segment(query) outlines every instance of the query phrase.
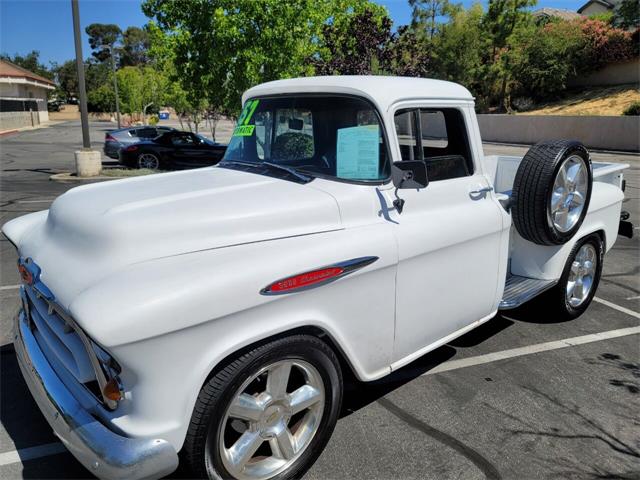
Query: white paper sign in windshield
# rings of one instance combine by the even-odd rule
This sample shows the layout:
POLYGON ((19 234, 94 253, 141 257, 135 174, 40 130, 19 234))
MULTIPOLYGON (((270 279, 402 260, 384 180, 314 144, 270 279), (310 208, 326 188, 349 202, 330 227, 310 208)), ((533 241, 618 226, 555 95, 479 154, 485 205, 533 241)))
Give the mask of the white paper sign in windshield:
POLYGON ((379 125, 369 125, 338 129, 337 142, 337 170, 336 175, 341 178, 366 180, 379 178, 379 125))

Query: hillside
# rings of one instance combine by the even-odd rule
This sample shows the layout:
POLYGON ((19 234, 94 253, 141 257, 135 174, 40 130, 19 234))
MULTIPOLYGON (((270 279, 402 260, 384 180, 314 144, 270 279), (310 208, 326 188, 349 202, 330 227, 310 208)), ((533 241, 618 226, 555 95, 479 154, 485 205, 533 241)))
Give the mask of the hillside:
POLYGON ((640 91, 637 85, 621 85, 623 86, 601 87, 596 87, 585 90, 577 91, 573 92, 569 91, 565 97, 556 101, 538 105, 525 112, 518 112, 523 115, 622 115, 622 113, 629 105, 635 101, 640 101, 640 91))

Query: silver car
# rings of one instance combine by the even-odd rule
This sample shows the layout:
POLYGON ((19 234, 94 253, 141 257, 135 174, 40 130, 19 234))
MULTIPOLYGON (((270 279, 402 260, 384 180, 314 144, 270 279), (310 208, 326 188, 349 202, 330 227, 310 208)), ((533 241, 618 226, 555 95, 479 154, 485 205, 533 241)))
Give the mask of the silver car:
POLYGON ((119 151, 122 147, 145 140, 152 139, 166 132, 177 130, 171 127, 161 126, 139 126, 137 127, 131 127, 114 130, 105 133, 105 139, 103 151, 109 157, 115 159, 119 159, 119 151))

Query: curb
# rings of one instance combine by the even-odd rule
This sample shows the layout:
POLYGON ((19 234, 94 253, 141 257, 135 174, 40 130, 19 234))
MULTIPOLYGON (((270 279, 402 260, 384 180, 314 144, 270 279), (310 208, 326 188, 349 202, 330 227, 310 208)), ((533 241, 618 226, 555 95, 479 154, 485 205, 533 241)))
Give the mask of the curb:
POLYGON ((49 177, 49 181, 66 182, 76 182, 80 183, 85 182, 91 182, 112 180, 116 180, 122 178, 129 178, 124 176, 120 177, 101 176, 87 177, 78 177, 75 173, 67 172, 60 173, 54 174, 49 177))
POLYGON ((8 135, 15 134, 13 133, 17 133, 20 131, 17 129, 12 129, 14 130, 10 130, 0 131, 0 137, 2 137, 8 135))

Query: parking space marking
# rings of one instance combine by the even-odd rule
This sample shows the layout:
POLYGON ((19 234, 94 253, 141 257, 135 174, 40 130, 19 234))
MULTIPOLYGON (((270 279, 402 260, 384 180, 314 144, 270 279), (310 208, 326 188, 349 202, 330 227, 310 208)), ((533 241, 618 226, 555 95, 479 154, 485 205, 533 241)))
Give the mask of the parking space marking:
POLYGON ((0 286, 0 291, 5 290, 11 290, 20 288, 21 285, 19 284, 15 285, 12 285, 0 286))
POLYGON ((16 201, 15 203, 21 204, 38 203, 49 203, 53 202, 54 199, 52 197, 52 199, 32 200, 24 200, 16 201))
POLYGON ((498 361, 542 352, 560 349, 590 343, 637 334, 640 334, 640 326, 636 326, 608 331, 576 337, 526 346, 462 359, 449 361, 441 364, 421 376, 425 376, 464 368, 498 361))
POLYGON ((598 297, 594 297, 593 300, 597 302, 619 311, 626 314, 630 315, 640 320, 640 313, 637 312, 624 307, 613 303, 598 297))
POLYGON ((63 453, 68 451, 62 443, 58 442, 54 442, 38 446, 21 449, 16 451, 16 450, 3 453, 0 453, 0 466, 10 465, 16 463, 23 462, 39 458, 63 453))

